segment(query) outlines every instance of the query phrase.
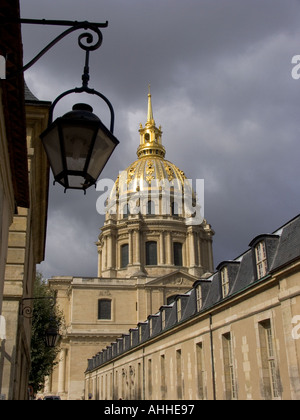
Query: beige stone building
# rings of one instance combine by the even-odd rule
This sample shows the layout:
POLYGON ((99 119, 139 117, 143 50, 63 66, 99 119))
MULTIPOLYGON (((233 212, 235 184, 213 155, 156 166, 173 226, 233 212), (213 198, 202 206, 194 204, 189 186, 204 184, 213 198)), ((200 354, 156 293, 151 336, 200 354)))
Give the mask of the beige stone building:
POLYGON ((165 159, 165 149, 162 143, 162 128, 157 128, 153 116, 151 96, 149 92, 148 99, 148 112, 145 126, 140 126, 140 143, 137 151, 138 159, 119 175, 106 203, 106 218, 97 243, 98 253, 98 278, 57 277, 49 280, 50 287, 57 292, 57 304, 64 312, 66 323, 58 365, 47 382, 45 393, 59 394, 63 399, 79 399, 84 397, 84 372, 86 368, 87 359, 104 347, 108 346, 124 333, 146 319, 148 315, 157 311, 163 305, 170 303, 178 293, 185 293, 199 277, 213 271, 212 238, 214 233, 208 223, 201 218, 197 197, 184 173, 173 164, 165 159))
POLYGON ((272 234, 260 235, 251 241, 249 249, 235 260, 222 262, 213 275, 205 279, 199 279, 187 293, 178 295, 172 304, 161 306, 159 311, 148 317, 89 360, 86 372, 85 398, 97 400, 119 399, 162 400, 300 400, 300 219, 299 215, 272 234))
POLYGON ((36 274, 36 265, 44 260, 48 198, 49 170, 47 158, 40 140, 39 135, 46 128, 48 120, 48 112, 50 103, 38 101, 26 87, 25 96, 26 102, 25 106, 26 116, 27 146, 29 191, 30 203, 28 208, 18 206, 15 212, 12 223, 9 228, 7 256, 5 268, 3 297, 2 314, 6 320, 6 340, 3 344, 2 361, 1 366, 3 370, 2 387, 2 393, 9 399, 23 400, 28 398, 28 380, 31 363, 30 353, 31 329, 31 319, 24 316, 24 307, 32 307, 33 287, 36 274))
MULTIPOLYGON (((24 85, 24 79, 22 71, 23 64, 21 30, 20 24, 14 23, 1 24, 0 33, 0 50, 6 54, 6 79, 0 80, 0 276, 0 399, 28 400, 28 379, 31 361, 30 356, 31 321, 23 316, 23 303, 31 301, 36 270, 36 265, 44 259, 48 196, 49 168, 39 137, 40 133, 46 128, 50 103, 38 101, 24 85)), ((20 18, 19 2, 4 0, 1 4, 0 16, 8 20, 20 18)))

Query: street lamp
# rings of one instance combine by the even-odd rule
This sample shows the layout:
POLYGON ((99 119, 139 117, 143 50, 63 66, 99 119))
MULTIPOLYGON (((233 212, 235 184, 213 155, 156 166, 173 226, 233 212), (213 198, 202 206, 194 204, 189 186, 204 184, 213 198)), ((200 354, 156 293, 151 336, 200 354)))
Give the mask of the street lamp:
POLYGON ((85 190, 92 185, 94 185, 116 146, 119 142, 94 113, 91 106, 84 104, 75 104, 71 112, 64 115, 48 126, 47 130, 40 135, 54 176, 55 181, 62 185, 65 189, 81 189, 85 190))
MULTIPOLYGON (((50 300, 50 306, 51 312, 56 304, 56 300, 55 296, 42 296, 44 297, 27 298, 23 298, 20 303, 20 315, 24 316, 25 318, 29 319, 33 318, 34 314, 33 313, 33 309, 32 305, 30 305, 28 301, 45 300, 50 300)), ((49 320, 49 325, 46 329, 44 335, 44 339, 46 346, 52 348, 56 347, 61 337, 58 326, 57 322, 53 320, 52 315, 49 320)))
POLYGON ((52 348, 56 347, 61 337, 57 328, 55 325, 51 325, 53 326, 49 326, 48 328, 45 332, 45 341, 46 347, 52 348))
POLYGON ((85 64, 82 79, 82 86, 67 91, 58 96, 52 104, 49 110, 48 128, 40 135, 42 141, 56 182, 62 185, 66 189, 80 189, 84 191, 91 186, 96 184, 96 181, 119 142, 113 134, 114 126, 114 111, 110 102, 104 95, 88 86, 89 80, 89 62, 90 52, 96 50, 101 46, 103 37, 99 28, 104 28, 108 26, 108 22, 98 23, 49 20, 20 19, 19 22, 25 24, 51 25, 58 26, 69 26, 69 28, 51 42, 32 60, 21 70, 24 72, 40 59, 46 52, 67 35, 77 30, 91 30, 78 35, 78 46, 85 51, 85 64), (110 111, 110 128, 108 129, 98 117, 93 113, 93 109, 87 104, 75 104, 72 110, 53 122, 53 116, 54 108, 61 99, 73 93, 84 93, 95 95, 105 101, 110 111))

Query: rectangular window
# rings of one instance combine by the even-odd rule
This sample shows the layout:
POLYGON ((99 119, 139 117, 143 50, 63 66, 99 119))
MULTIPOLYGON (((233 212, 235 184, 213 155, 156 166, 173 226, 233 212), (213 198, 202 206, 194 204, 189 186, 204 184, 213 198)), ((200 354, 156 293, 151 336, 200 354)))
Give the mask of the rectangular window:
POLYGON ((204 398, 204 365, 205 367, 204 360, 204 355, 203 344, 202 342, 196 344, 196 357, 197 369, 198 389, 198 399, 203 400, 204 398))
POLYGON ((127 244, 125 244, 121 246, 121 268, 126 268, 129 262, 129 245, 127 244))
POLYGON ((198 285, 196 289, 196 301, 197 311, 199 312, 202 308, 202 290, 200 285, 198 285))
POLYGON ((269 319, 259 323, 259 332, 262 366, 263 382, 265 397, 268 400, 272 399, 276 399, 280 397, 279 390, 279 372, 277 372, 275 355, 273 339, 273 334, 271 326, 271 321, 269 319))
POLYGON ((150 318, 149 323, 149 332, 150 338, 152 336, 153 330, 153 320, 154 319, 150 318))
POLYGON ((146 242, 146 265, 157 265, 157 242, 153 241, 148 241, 150 242, 146 242))
POLYGON ((181 350, 177 350, 176 353, 176 362, 177 380, 177 399, 180 400, 183 398, 182 377, 182 357, 181 350))
POLYGON ((224 298, 228 295, 229 291, 229 282, 228 269, 229 268, 225 267, 221 270, 221 275, 222 293, 222 297, 224 298))
POLYGON ((131 330, 130 335, 130 345, 132 348, 133 344, 133 333, 131 330))
POLYGON ((182 256, 182 243, 175 242, 173 245, 174 261, 174 265, 177 266, 181 266, 183 265, 182 256))
POLYGON ((237 393, 235 376, 234 367, 234 360, 232 346, 232 340, 231 333, 227 333, 222 336, 223 348, 223 360, 224 366, 225 384, 226 400, 233 400, 237 399, 237 393))
POLYGON ((182 305, 180 297, 177 301, 177 321, 179 322, 181 320, 182 316, 182 305))
POLYGON ((162 310, 161 315, 162 319, 161 317, 162 321, 162 330, 164 330, 166 326, 166 311, 164 310, 162 310))
POLYGON ((111 300, 105 299, 101 299, 99 300, 98 301, 98 319, 101 320, 111 320, 111 300))
POLYGON ((255 251, 256 258, 257 274, 259 280, 267 274, 267 260, 265 243, 263 242, 261 242, 256 246, 255 251))

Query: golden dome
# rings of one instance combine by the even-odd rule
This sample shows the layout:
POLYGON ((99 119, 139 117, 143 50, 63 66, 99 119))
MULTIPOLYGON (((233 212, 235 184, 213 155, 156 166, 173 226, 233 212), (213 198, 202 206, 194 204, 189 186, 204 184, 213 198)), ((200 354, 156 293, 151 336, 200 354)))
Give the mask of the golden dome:
MULTIPOLYGON (((125 205, 130 202, 138 203, 141 207, 143 202, 148 202, 153 199, 158 199, 163 197, 170 201, 170 205, 175 202, 181 203, 183 196, 192 198, 191 203, 194 202, 195 196, 191 186, 184 173, 176 165, 165 159, 165 149, 162 143, 162 134, 161 127, 157 128, 153 116, 151 96, 150 91, 148 94, 148 110, 147 121, 144 127, 140 123, 140 143, 137 152, 138 159, 133 162, 128 168, 120 173, 112 189, 107 205, 107 211, 111 214, 116 212, 116 207, 118 203, 122 213, 125 205)), ((157 203, 157 207, 160 207, 157 203)))
POLYGON ((140 158, 134 162, 124 171, 120 175, 116 181, 115 188, 119 195, 123 195, 125 193, 131 193, 140 191, 161 189, 168 185, 172 188, 181 190, 186 178, 185 174, 177 166, 161 157, 157 156, 150 156, 152 155, 140 158))

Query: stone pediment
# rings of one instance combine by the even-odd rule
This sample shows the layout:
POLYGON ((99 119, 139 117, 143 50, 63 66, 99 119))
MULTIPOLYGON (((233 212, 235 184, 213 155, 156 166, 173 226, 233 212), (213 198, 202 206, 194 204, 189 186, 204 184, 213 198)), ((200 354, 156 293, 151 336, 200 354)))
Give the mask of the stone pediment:
POLYGON ((151 280, 148 282, 146 282, 146 286, 156 287, 181 288, 179 287, 186 288, 192 288, 193 284, 198 278, 190 274, 183 271, 178 270, 176 271, 171 273, 151 280))

